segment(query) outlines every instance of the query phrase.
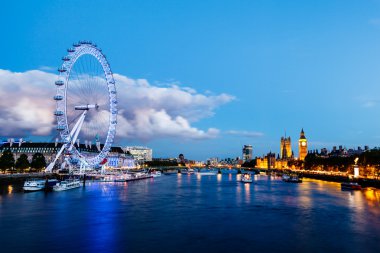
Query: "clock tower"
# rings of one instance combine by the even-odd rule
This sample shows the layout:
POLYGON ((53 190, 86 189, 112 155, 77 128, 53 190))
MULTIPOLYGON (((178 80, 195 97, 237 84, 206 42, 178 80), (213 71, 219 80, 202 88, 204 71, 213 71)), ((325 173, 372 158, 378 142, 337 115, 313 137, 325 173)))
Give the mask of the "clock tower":
POLYGON ((303 129, 302 129, 300 134, 299 145, 299 160, 304 160, 307 154, 307 140, 304 133, 303 129))

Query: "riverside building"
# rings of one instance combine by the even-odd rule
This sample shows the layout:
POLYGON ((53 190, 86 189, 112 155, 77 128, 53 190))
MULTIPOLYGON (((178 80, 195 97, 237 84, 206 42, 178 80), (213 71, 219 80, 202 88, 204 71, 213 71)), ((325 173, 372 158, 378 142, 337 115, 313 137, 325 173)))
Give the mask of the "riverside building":
MULTIPOLYGON (((33 155, 37 153, 41 153, 45 158, 46 163, 48 164, 53 161, 56 155, 62 146, 62 143, 57 142, 26 142, 21 139, 17 142, 13 141, 3 142, 0 146, 0 157, 5 150, 10 150, 14 156, 15 160, 20 157, 21 153, 27 155, 29 162, 31 162, 33 155)), ((131 157, 126 154, 121 147, 111 147, 107 157, 107 161, 106 166, 111 167, 130 167, 135 161, 131 161, 131 157)), ((73 145, 82 155, 87 156, 93 156, 98 153, 99 153, 99 149, 103 149, 103 144, 98 145, 89 143, 83 144, 79 144, 77 143, 73 145)), ((63 162, 63 156, 58 160, 58 164, 59 163, 63 162)))
POLYGON ((243 162, 252 160, 252 158, 253 150, 252 145, 244 145, 243 149, 242 150, 242 156, 243 162))
POLYGON ((141 164, 147 161, 152 161, 152 149, 148 148, 149 147, 135 146, 128 146, 122 149, 128 153, 128 152, 133 156, 136 161, 137 162, 141 164))

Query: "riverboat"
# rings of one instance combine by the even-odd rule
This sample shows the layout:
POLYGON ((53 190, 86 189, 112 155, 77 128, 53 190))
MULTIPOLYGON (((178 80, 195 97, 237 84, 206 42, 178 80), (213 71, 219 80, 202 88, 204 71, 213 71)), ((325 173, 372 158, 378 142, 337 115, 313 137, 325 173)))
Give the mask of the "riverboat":
POLYGON ((302 179, 299 178, 298 175, 293 174, 291 175, 287 174, 283 174, 282 179, 284 182, 293 183, 302 183, 302 179))
POLYGON ((341 184, 341 189, 344 190, 360 190, 362 189, 361 185, 360 185, 356 182, 344 182, 342 183, 341 184))
POLYGON ((28 179, 30 180, 26 180, 23 187, 24 192, 30 192, 44 190, 51 190, 54 185, 59 181, 55 179, 50 179, 46 180, 42 179, 28 179))
POLYGON ((153 171, 149 173, 151 174, 150 175, 153 177, 160 177, 162 175, 161 171, 153 171))
POLYGON ((113 180, 115 182, 125 182, 133 178, 132 174, 131 173, 128 173, 124 174, 114 175, 113 180))
POLYGON ((154 177, 150 174, 152 173, 140 172, 136 172, 138 173, 129 173, 117 176, 114 180, 114 182, 125 182, 137 180, 150 178, 154 177))
POLYGON ((64 180, 58 183, 54 186, 53 187, 53 191, 63 191, 72 189, 77 188, 79 188, 81 185, 81 183, 79 179, 66 179, 68 180, 64 180))
POLYGON ((247 183, 251 183, 253 182, 251 174, 245 173, 247 174, 242 174, 241 179, 242 182, 247 183))

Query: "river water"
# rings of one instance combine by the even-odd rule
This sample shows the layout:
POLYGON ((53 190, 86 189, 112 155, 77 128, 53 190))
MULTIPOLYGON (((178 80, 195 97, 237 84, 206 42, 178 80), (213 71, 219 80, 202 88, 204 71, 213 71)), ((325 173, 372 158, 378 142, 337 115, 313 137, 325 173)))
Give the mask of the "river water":
POLYGON ((22 185, 0 186, 0 252, 171 252, 364 252, 380 252, 380 190, 370 189, 359 191, 341 191, 340 184, 306 179, 300 184, 283 183, 280 178, 256 175, 253 184, 239 183, 240 175, 226 174, 214 176, 207 176, 176 174, 126 183, 105 183, 87 182, 86 187, 62 192, 45 192, 22 193, 22 185))

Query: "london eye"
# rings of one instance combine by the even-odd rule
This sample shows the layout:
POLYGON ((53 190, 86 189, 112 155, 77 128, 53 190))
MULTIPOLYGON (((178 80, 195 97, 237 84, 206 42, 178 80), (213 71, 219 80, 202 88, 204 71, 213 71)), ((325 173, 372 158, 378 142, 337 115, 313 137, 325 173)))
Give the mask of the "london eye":
POLYGON ((51 172, 58 158, 62 155, 64 156, 64 164, 68 164, 70 167, 77 166, 93 169, 98 167, 104 162, 111 147, 116 133, 117 117, 117 98, 115 82, 113 76, 110 66, 105 56, 97 45, 88 41, 82 41, 78 43, 74 43, 72 47, 67 50, 68 54, 62 58, 62 66, 58 69, 59 77, 57 81, 55 81, 56 91, 54 98, 56 102, 56 110, 54 111, 57 121, 57 128, 61 138, 62 146, 55 159, 46 169, 47 172, 51 172))

